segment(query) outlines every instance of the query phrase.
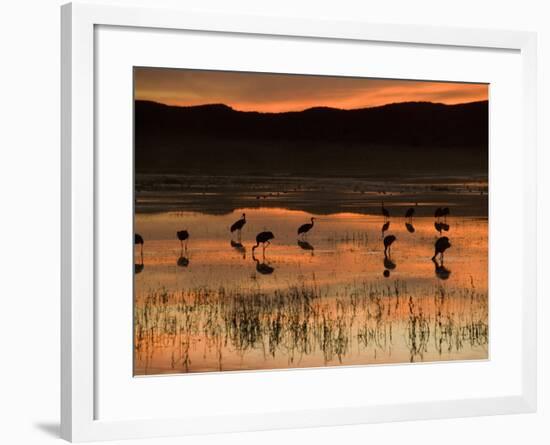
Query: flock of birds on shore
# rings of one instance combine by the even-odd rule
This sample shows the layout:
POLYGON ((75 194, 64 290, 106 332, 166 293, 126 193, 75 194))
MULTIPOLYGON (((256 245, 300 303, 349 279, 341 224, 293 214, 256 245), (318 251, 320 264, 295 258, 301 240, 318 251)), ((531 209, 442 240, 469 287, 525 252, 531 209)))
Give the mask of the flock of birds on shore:
MULTIPOLYGON (((449 278, 451 271, 444 266, 444 252, 451 247, 449 238, 441 235, 443 231, 449 231, 449 224, 445 221, 450 212, 448 207, 435 209, 434 216, 435 220, 434 227, 440 235, 434 244, 434 254, 431 260, 434 264, 436 276, 444 280, 449 278)), ((275 269, 265 262, 265 250, 276 236, 270 231, 262 231, 256 235, 256 243, 252 248, 252 257, 256 264, 257 271, 262 274, 272 274, 275 269), (259 260, 254 256, 254 251, 262 245, 264 262, 259 260)), ((398 238, 392 234, 384 235, 390 226, 390 212, 381 202, 381 211, 384 221, 382 228, 382 237, 384 248, 384 270, 382 275, 386 278, 390 276, 390 271, 397 267, 391 256, 391 248, 398 238)), ((298 244, 302 249, 313 251, 313 247, 306 240, 307 235, 314 227, 316 217, 311 217, 309 223, 303 224, 297 228, 298 244)), ((241 231, 247 222, 245 212, 240 219, 234 222, 229 229, 232 234, 238 232, 238 241, 231 240, 231 246, 244 254, 245 249, 241 242, 241 231)), ((139 273, 144 269, 143 258, 143 252, 144 238, 139 234, 135 232, 134 244, 141 247, 141 263, 135 264, 135 273, 139 273)), ((412 223, 417 202, 414 207, 410 207, 405 213, 406 222, 405 226, 410 233, 414 233, 415 229, 412 223)), ((187 251, 187 243, 190 237, 189 230, 176 231, 176 238, 181 242, 181 249, 187 251)), ((177 262, 178 266, 185 267, 189 266, 189 259, 181 254, 177 262)))

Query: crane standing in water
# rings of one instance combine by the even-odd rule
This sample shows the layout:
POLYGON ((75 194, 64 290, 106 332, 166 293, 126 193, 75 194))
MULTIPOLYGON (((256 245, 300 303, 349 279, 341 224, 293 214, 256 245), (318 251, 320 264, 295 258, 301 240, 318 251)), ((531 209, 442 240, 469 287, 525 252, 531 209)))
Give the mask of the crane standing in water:
POLYGON ((390 214, 388 210, 384 207, 384 202, 382 202, 381 205, 381 211, 384 218, 384 220, 386 220, 390 218, 390 214))
POLYGON ((302 225, 298 228, 297 233, 299 235, 306 236, 309 231, 313 228, 315 219, 314 217, 311 217, 311 223, 307 223, 302 225))
POLYGON ((263 246, 263 251, 265 254, 265 249, 269 244, 270 246, 270 240, 274 239, 275 238, 273 233, 269 231, 264 231, 257 234, 256 239, 256 245, 252 247, 252 253, 261 243, 263 246))
POLYGON ((141 249, 141 255, 143 258, 143 250, 144 240, 142 236, 140 235, 141 234, 135 233, 135 237, 134 244, 136 245, 140 245, 141 249))
POLYGON ((244 226, 246 223, 246 215, 247 214, 243 213, 241 218, 232 224, 230 228, 230 232, 232 233, 236 231, 238 231, 238 236, 240 240, 241 235, 241 231, 244 226))
POLYGON ((448 237, 444 236, 439 238, 438 238, 435 243, 435 252, 433 258, 432 256, 432 260, 435 260, 436 256, 439 254, 442 261, 443 261, 444 253, 447 249, 451 247, 451 244, 448 237))
POLYGON ((385 237, 383 241, 384 247, 384 253, 385 257, 388 257, 388 252, 390 257, 391 255, 391 245, 396 241, 396 237, 393 235, 389 235, 385 237))
POLYGON ((415 206, 408 209, 405 214, 405 219, 406 217, 409 221, 409 223, 412 222, 412 219, 415 213, 415 209, 418 205, 418 203, 415 203, 415 206))
POLYGON ((182 249, 183 251, 183 243, 185 240, 185 249, 187 249, 187 242, 189 238, 189 232, 186 230, 181 230, 183 231, 179 231, 176 233, 177 237, 180 241, 182 249))

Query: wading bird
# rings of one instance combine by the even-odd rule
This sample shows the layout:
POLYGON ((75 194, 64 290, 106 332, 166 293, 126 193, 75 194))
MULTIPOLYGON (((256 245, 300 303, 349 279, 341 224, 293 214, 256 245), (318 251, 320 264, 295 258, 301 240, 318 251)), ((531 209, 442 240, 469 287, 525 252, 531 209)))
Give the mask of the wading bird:
POLYGON ((271 240, 275 238, 273 233, 269 231, 264 231, 259 233, 256 237, 256 245, 252 247, 252 251, 254 251, 261 243, 263 246, 263 250, 265 253, 265 248, 270 244, 270 240, 271 240))
POLYGON ((230 232, 232 233, 236 231, 238 231, 239 238, 240 238, 242 229, 246 223, 246 217, 245 213, 243 213, 241 218, 232 224, 230 228, 230 232))
POLYGON ((450 228, 449 224, 447 224, 443 222, 435 222, 434 225, 435 229, 439 232, 440 236, 443 230, 448 232, 450 228))
POLYGON ((185 249, 187 249, 187 241, 189 238, 189 232, 186 230, 181 230, 183 231, 179 231, 176 233, 177 237, 180 241, 182 249, 183 249, 183 243, 185 240, 185 249))
POLYGON ((389 218, 390 217, 390 213, 389 212, 384 206, 384 202, 382 202, 381 205, 381 209, 382 215, 383 215, 385 220, 389 218))
POLYGON ((384 245, 384 253, 385 257, 388 257, 388 252, 390 257, 391 255, 391 245, 396 241, 396 237, 393 235, 389 235, 385 237, 383 241, 384 245))
POLYGON ((446 222, 446 218, 450 213, 450 209, 447 207, 446 207, 442 209, 442 213, 441 216, 444 217, 444 218, 446 222))
POLYGON ((414 207, 412 207, 407 210, 405 214, 405 218, 409 219, 409 222, 412 222, 412 218, 415 212, 415 208, 417 205, 418 207, 418 203, 415 203, 415 207, 414 207))
POLYGON ((439 207, 435 210, 434 215, 434 217, 438 219, 442 217, 443 215, 443 209, 440 207, 439 207))
POLYGON ((384 238, 384 236, 385 232, 389 229, 390 225, 390 221, 386 221, 383 225, 381 230, 382 234, 382 238, 384 238))
POLYGON ((297 234, 300 235, 304 236, 313 228, 315 219, 314 217, 311 217, 311 223, 307 223, 300 226, 297 231, 297 234))
POLYGON ((144 240, 142 236, 140 234, 136 233, 135 234, 135 239, 134 244, 136 245, 140 245, 141 247, 141 255, 143 258, 143 250, 144 240))
POLYGON ((443 260, 444 254, 444 253, 447 249, 451 247, 451 245, 448 237, 444 236, 437 239, 435 243, 435 252, 433 257, 432 258, 433 261, 439 253, 441 260, 443 260))

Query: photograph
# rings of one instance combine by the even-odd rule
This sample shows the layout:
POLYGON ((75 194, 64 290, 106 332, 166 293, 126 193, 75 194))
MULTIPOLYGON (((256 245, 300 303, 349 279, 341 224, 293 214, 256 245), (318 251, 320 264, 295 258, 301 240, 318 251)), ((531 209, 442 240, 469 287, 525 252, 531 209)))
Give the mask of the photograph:
POLYGON ((225 71, 137 66, 133 68, 134 124, 134 227, 127 237, 134 236, 133 366, 134 376, 243 371, 489 360, 489 288, 488 284, 489 202, 489 84, 430 80, 369 78, 302 74, 225 71))

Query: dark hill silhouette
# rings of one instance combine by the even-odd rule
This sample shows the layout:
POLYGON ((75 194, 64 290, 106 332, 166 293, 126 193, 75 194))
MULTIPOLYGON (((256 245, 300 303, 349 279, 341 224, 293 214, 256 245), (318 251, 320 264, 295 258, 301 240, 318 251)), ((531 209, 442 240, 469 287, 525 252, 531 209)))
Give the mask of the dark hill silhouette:
POLYGON ((186 174, 263 175, 365 176, 426 174, 439 175, 487 174, 488 154, 488 101, 455 105, 421 102, 398 103, 372 108, 345 110, 323 107, 311 108, 300 112, 268 113, 236 111, 224 104, 216 104, 187 107, 170 106, 148 101, 135 101, 135 153, 136 171, 140 173, 182 173, 186 174))

